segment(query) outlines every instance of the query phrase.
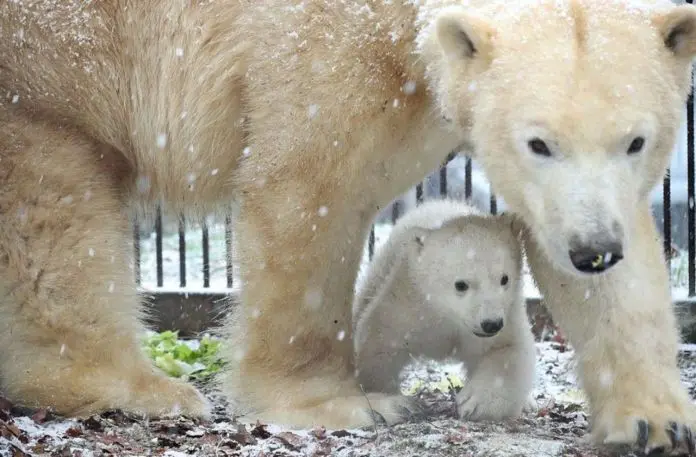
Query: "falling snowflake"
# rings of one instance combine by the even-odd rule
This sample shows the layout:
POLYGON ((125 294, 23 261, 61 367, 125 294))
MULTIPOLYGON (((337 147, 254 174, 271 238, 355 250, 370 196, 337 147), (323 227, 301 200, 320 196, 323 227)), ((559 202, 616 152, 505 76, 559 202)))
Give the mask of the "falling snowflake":
POLYGON ((328 213, 328 208, 325 206, 321 206, 318 211, 318 215, 321 217, 325 217, 328 213))
POLYGON ((161 133, 157 135, 156 143, 158 148, 163 149, 166 147, 168 141, 168 137, 165 133, 161 133))
POLYGON ((317 115, 319 108, 320 107, 316 104, 311 104, 313 105, 309 105, 308 110, 308 115, 310 119, 312 119, 317 115))
POLYGON ((407 81, 403 86, 402 88, 403 92, 407 95, 411 95, 415 93, 416 91, 416 85, 415 81, 407 81))

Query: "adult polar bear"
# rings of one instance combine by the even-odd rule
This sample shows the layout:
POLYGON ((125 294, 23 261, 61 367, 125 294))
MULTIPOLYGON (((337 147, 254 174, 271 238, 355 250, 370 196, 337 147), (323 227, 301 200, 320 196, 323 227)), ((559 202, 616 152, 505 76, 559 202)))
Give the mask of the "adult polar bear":
MULTIPOLYGON (((366 400, 353 377, 350 298, 365 235, 376 210, 420 179, 458 145, 471 145, 497 191, 530 227, 530 262, 548 305, 576 348, 597 439, 653 447, 679 442, 693 445, 690 429, 696 418, 676 366, 677 335, 660 243, 648 210, 648 193, 665 170, 690 83, 689 72, 696 45, 696 12, 688 6, 674 8, 667 0, 533 0, 511 3, 498 0, 294 1, 189 2, 124 0, 102 2, 28 0, 0 3, 0 93, 8 95, 2 105, 0 181, 0 291, 0 369, 3 389, 17 400, 51 405, 71 415, 115 406, 156 414, 179 410, 204 415, 208 407, 195 390, 152 372, 134 340, 140 310, 132 281, 125 276, 127 225, 121 210, 134 201, 164 201, 176 211, 207 212, 239 197, 238 231, 244 304, 227 326, 232 344, 224 386, 234 400, 244 400, 257 417, 299 425, 354 426, 371 422, 366 400), (613 253, 608 272, 591 276, 593 257, 613 253)), ((370 404, 387 419, 396 420, 405 399, 370 394, 370 404)))

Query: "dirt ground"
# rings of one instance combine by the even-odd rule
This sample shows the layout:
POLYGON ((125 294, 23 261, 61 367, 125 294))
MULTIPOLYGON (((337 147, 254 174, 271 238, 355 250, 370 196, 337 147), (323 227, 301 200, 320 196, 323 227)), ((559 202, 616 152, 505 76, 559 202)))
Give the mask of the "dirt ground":
MULTIPOLYGON (((404 389, 415 393, 430 413, 428 419, 387 428, 380 426, 357 430, 327 430, 319 426, 311 430, 286 430, 267 424, 238 422, 226 413, 224 401, 214 391, 208 394, 216 406, 213 420, 202 422, 183 417, 165 420, 147 420, 112 411, 80 421, 63 419, 43 410, 27 410, 15 407, 0 397, 0 456, 165 456, 172 457, 195 456, 315 457, 324 456, 351 457, 469 456, 476 457, 602 457, 635 455, 623 449, 596 449, 587 442, 588 425, 584 401, 575 381, 572 350, 562 343, 538 342, 537 383, 534 393, 539 408, 516 419, 494 423, 475 423, 456 420, 453 395, 456 388, 447 378, 452 374, 461 374, 461 366, 420 361, 409 368, 404 377, 404 389)), ((688 386, 693 396, 696 391, 696 348, 685 345, 680 355, 683 382, 688 386)))

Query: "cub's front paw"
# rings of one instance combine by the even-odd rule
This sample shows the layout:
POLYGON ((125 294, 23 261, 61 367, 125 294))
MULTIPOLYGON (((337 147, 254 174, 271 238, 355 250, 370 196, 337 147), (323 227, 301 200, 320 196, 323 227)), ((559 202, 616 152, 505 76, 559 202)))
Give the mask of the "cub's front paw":
POLYGON ((665 400, 659 402, 651 401, 641 406, 641 395, 636 395, 635 401, 630 404, 611 404, 604 408, 593 419, 593 435, 598 443, 608 445, 628 445, 634 447, 639 451, 650 455, 665 453, 681 455, 696 455, 696 443, 694 439, 694 432, 696 425, 696 410, 693 405, 689 403, 681 404, 665 400))
POLYGON ((523 407, 527 404, 528 397, 521 399, 511 399, 503 397, 500 390, 491 385, 486 386, 481 383, 471 382, 470 380, 464 387, 457 396, 457 407, 460 419, 476 421, 481 421, 485 420, 496 421, 520 415, 523 407))

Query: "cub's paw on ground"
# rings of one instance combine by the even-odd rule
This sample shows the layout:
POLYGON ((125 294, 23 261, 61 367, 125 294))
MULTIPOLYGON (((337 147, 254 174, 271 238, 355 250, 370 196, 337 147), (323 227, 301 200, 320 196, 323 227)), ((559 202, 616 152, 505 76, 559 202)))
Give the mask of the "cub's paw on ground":
POLYGON ((503 396, 503 392, 495 388, 493 384, 484 385, 485 383, 473 381, 469 381, 457 395, 457 408, 460 419, 475 421, 486 421, 484 420, 497 421, 522 414, 521 413, 524 406, 530 406, 530 398, 526 397, 522 399, 510 399, 503 396))

